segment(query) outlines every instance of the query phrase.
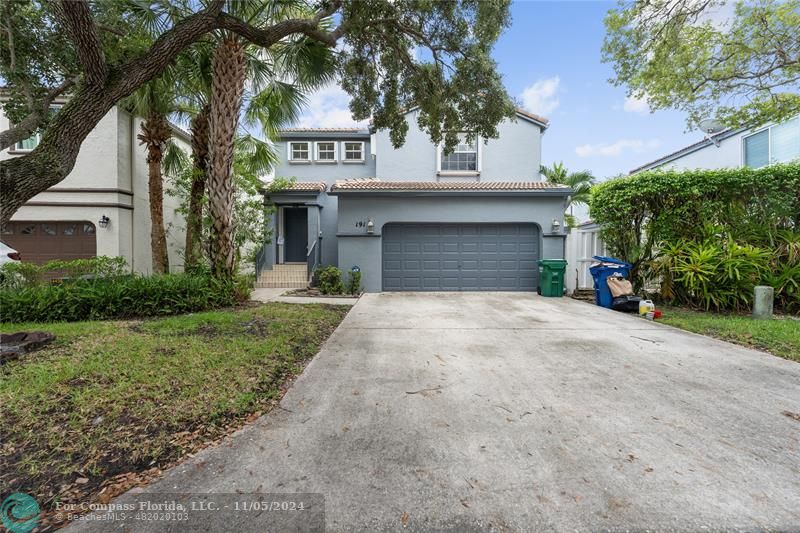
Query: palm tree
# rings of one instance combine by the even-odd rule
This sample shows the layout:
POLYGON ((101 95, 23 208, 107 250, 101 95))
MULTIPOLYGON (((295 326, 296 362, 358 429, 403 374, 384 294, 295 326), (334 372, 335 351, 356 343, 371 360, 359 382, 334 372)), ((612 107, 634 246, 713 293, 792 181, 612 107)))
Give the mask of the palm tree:
MULTIPOLYGON (((209 128, 208 192, 210 213, 212 218, 211 253, 212 271, 217 278, 228 279, 234 275, 235 255, 233 236, 233 209, 235 193, 232 175, 235 140, 247 83, 249 91, 254 97, 251 102, 257 104, 261 101, 274 101, 274 95, 295 96, 294 104, 299 104, 303 96, 298 92, 283 90, 291 86, 280 81, 286 79, 303 88, 312 88, 330 80, 335 67, 331 52, 326 48, 305 37, 298 37, 267 50, 251 46, 238 35, 223 31, 219 35, 212 59, 209 128)), ((228 5, 232 14, 249 21, 274 21, 298 16, 309 10, 308 4, 299 1, 267 2, 260 0, 239 0, 228 5)), ((258 119, 269 137, 271 127, 276 127, 282 117, 269 116, 269 108, 254 109, 252 105, 248 105, 249 117, 258 119)), ((277 108, 284 109, 294 107, 284 105, 277 108)))
POLYGON ((539 172, 551 183, 569 186, 574 191, 571 195, 568 202, 569 212, 565 214, 565 218, 569 227, 576 227, 576 222, 572 208, 573 205, 588 205, 591 194, 591 189, 595 179, 590 171, 585 171, 569 172, 562 162, 558 162, 549 167, 542 165, 539 172))
MULTIPOLYGON (((246 89, 241 97, 246 105, 242 117, 243 124, 235 130, 236 159, 247 163, 234 165, 234 170, 245 167, 251 175, 265 175, 278 159, 272 145, 254 137, 248 131, 261 130, 266 138, 275 140, 280 127, 296 122, 306 101, 303 91, 330 81, 332 69, 329 51, 312 41, 307 41, 299 45, 290 43, 279 48, 278 53, 272 58, 245 50, 246 72, 246 89), (300 65, 287 73, 287 62, 300 65), (281 82, 281 78, 296 79, 296 83, 281 82), (238 151, 246 153, 249 157, 239 157, 238 151)), ((200 43, 177 58, 176 69, 181 76, 180 91, 182 95, 179 115, 190 120, 193 168, 187 213, 185 264, 187 268, 198 265, 202 258, 203 210, 206 199, 205 194, 209 181, 210 147, 219 145, 210 141, 210 118, 212 106, 213 80, 212 69, 215 52, 214 43, 200 43)), ((236 180, 224 180, 210 185, 216 190, 230 181, 236 190, 236 180)), ((228 209, 223 206, 215 211, 217 217, 228 209)))
POLYGON ((175 100, 169 73, 144 85, 126 100, 123 105, 132 115, 144 117, 137 138, 147 151, 149 204, 150 208, 152 269, 155 274, 169 273, 169 263, 163 207, 163 179, 162 164, 172 136, 172 130, 167 118, 169 113, 174 112, 175 100))

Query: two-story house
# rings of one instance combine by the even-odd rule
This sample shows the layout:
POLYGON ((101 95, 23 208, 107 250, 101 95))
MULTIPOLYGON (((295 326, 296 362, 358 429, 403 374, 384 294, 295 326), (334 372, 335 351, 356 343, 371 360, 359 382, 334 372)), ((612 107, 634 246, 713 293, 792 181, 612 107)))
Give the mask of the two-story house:
POLYGON ((406 114, 409 130, 405 144, 396 150, 391 144, 388 131, 361 129, 283 129, 278 143, 282 159, 274 174, 297 179, 287 190, 266 192, 266 200, 277 208, 271 218, 273 240, 265 245, 259 260, 260 286, 301 286, 315 265, 337 265, 344 271, 360 270, 365 291, 535 290, 538 284, 538 258, 564 258, 564 210, 570 188, 540 181, 541 141, 549 122, 543 118, 518 109, 515 119, 499 124, 499 139, 464 141, 451 153, 444 153, 417 125, 417 111, 412 109, 406 114))
POLYGON ((658 168, 679 170, 692 169, 712 169, 749 167, 758 168, 769 164, 789 162, 800 158, 800 115, 779 124, 769 124, 764 127, 728 129, 712 135, 700 141, 631 170, 630 174, 658 168))
MULTIPOLYGON (((84 140, 73 170, 63 181, 31 199, 17 211, 9 223, 0 229, 0 240, 19 251, 23 261, 42 263, 55 259, 78 259, 99 256, 122 256, 135 272, 150 273, 152 269, 147 155, 137 138, 142 120, 114 106, 84 140)), ((185 218, 178 210, 180 199, 165 193, 163 201, 170 271, 182 270, 185 235, 185 218)), ((22 156, 35 148, 40 139, 37 134, 0 153, 0 160, 22 156)), ((186 151, 190 150, 190 139, 187 133, 173 126, 173 141, 186 151)), ((0 111, 0 131, 9 128, 9 119, 0 111)), ((55 107, 65 103, 59 100, 55 107)))

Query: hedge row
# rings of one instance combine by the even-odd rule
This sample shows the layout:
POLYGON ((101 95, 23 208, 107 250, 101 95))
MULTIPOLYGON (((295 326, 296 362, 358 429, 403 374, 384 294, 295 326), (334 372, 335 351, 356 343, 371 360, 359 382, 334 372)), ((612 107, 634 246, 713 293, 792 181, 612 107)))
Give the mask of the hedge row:
POLYGON ((76 281, 59 285, 37 285, 21 289, 0 289, 0 322, 45 322, 111 319, 168 315, 200 311, 234 305, 247 298, 249 291, 249 280, 242 277, 232 282, 223 282, 206 275, 174 274, 144 277, 132 275, 118 277, 76 281))
POLYGON ((771 283, 779 294, 779 301, 795 311, 798 305, 797 251, 800 244, 800 162, 753 169, 749 168, 675 171, 654 170, 606 181, 593 188, 590 206, 591 219, 600 225, 602 238, 610 253, 633 264, 633 281, 638 288, 655 279, 662 283, 662 297, 707 308, 736 309, 748 306, 754 284, 771 283))

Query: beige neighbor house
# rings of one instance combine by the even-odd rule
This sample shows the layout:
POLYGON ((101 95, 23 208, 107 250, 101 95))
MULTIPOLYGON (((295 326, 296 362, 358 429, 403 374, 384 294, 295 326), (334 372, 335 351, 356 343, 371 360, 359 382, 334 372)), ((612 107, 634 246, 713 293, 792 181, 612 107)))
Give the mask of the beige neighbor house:
MULTIPOLYGON (((137 138, 142 120, 114 106, 84 141, 72 172, 60 183, 28 201, 0 231, 0 240, 19 251, 23 261, 41 263, 54 259, 72 259, 99 256, 122 256, 136 272, 147 274, 152 271, 148 185, 148 172, 145 147, 140 145, 137 138)), ((185 238, 185 218, 175 210, 179 207, 179 199, 164 193, 164 214, 171 272, 182 270, 185 238)), ((35 135, 0 153, 0 160, 18 157, 33 149, 40 139, 35 135)), ((188 133, 173 126, 173 140, 188 153, 190 147, 188 133)), ((9 128, 9 121, 0 109, 0 131, 9 128)))

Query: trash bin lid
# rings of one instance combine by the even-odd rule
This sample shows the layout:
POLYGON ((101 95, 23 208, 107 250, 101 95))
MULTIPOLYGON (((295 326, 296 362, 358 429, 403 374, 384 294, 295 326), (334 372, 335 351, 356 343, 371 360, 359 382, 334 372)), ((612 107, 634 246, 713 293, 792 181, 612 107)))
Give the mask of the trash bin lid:
POLYGON ((609 257, 601 256, 594 256, 591 258, 599 262, 616 264, 626 266, 630 268, 632 267, 632 264, 623 261, 619 259, 609 257))

